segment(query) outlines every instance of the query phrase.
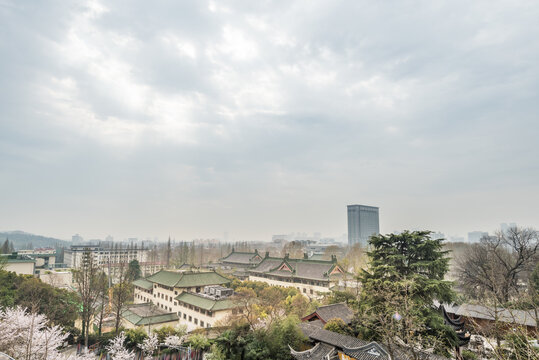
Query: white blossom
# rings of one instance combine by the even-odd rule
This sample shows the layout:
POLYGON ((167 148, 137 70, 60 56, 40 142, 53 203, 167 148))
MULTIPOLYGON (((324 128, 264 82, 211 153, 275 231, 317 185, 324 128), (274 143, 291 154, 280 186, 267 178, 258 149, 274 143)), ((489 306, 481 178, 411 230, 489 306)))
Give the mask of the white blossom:
POLYGON ((25 308, 17 307, 4 310, 0 310, 0 351, 5 353, 16 359, 49 360, 87 360, 96 359, 93 354, 74 355, 70 356, 60 353, 60 349, 69 335, 68 333, 63 333, 59 326, 47 327, 48 319, 43 315, 32 313, 28 313, 25 308))
POLYGON ((127 350, 124 346, 125 341, 126 337, 124 332, 122 332, 112 340, 106 348, 109 355, 111 356, 112 360, 132 360, 134 357, 134 352, 127 350))
POLYGON ((147 338, 143 340, 142 344, 138 344, 139 348, 143 351, 144 356, 150 356, 157 350, 159 343, 158 338, 155 334, 151 333, 147 338))

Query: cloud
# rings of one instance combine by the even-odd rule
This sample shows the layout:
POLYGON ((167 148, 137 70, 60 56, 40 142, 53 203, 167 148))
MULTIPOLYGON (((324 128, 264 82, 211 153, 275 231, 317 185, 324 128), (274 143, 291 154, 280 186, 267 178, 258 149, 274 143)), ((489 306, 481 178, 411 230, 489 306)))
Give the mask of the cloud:
POLYGON ((267 239, 274 231, 321 231, 330 235, 346 232, 344 205, 359 202, 382 206, 382 230, 421 226, 452 233, 478 229, 491 230, 499 223, 511 220, 532 226, 538 214, 533 204, 539 178, 537 163, 537 93, 539 78, 537 38, 539 6, 530 1, 504 2, 399 3, 291 1, 273 2, 234 2, 152 3, 141 1, 131 3, 90 1, 68 5, 55 1, 31 4, 4 0, 0 5, 0 19, 5 30, 0 36, 0 116, 0 186, 10 190, 1 214, 6 228, 19 228, 67 237, 76 232, 101 236, 108 231, 119 236, 166 236, 171 232, 178 238, 220 235, 225 229, 238 239, 267 239), (444 207, 443 217, 432 210, 444 207))

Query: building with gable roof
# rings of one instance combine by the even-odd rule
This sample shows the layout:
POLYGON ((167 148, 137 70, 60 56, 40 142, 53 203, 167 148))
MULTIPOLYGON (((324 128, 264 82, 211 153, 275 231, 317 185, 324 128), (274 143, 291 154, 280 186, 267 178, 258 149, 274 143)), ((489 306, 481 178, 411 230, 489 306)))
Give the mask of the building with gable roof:
POLYGON ((287 253, 284 258, 276 257, 270 257, 267 251, 265 256, 259 264, 248 270, 250 281, 261 281, 275 286, 286 287, 295 287, 303 294, 311 298, 316 298, 320 296, 320 293, 326 293, 331 291, 331 287, 341 284, 345 279, 346 272, 338 265, 336 257, 332 256, 331 260, 309 260, 306 253, 302 259, 291 259, 287 253))
POLYGON ((330 320, 335 318, 342 319, 345 324, 350 324, 353 318, 354 312, 346 305, 347 304, 343 302, 341 303, 332 304, 328 305, 320 306, 312 313, 300 319, 305 322, 314 322, 320 321, 321 325, 323 326, 330 320))
MULTIPOLYGON (((290 347, 292 356, 296 359, 301 360, 307 359, 312 360, 410 360, 414 358, 402 348, 394 348, 391 354, 385 346, 379 343, 365 341, 351 336, 339 334, 331 331, 325 330, 309 323, 301 323, 300 327, 302 331, 310 340, 315 345, 311 349, 304 351, 296 351, 290 347)), ((447 360, 447 358, 440 356, 424 352, 416 352, 416 358, 423 360, 447 360)))
POLYGON ((255 266, 259 264, 263 259, 255 248, 255 252, 239 252, 232 248, 232 252, 225 257, 220 259, 221 264, 227 266, 238 268, 247 268, 255 266))
POLYGON ((152 306, 161 311, 175 314, 180 323, 187 325, 189 330, 199 327, 211 327, 215 322, 220 320, 232 313, 236 306, 228 297, 233 291, 220 285, 227 285, 231 280, 213 271, 176 271, 162 270, 150 276, 133 281, 134 289, 134 304, 153 304, 152 306))

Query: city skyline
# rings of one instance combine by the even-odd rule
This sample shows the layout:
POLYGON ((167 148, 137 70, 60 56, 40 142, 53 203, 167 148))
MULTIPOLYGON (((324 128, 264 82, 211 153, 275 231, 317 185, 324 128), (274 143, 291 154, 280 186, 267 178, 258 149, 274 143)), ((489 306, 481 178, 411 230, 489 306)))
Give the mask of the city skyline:
POLYGON ((184 239, 221 236, 226 231, 236 240, 264 240, 287 229, 337 235, 346 232, 345 204, 355 203, 375 204, 384 210, 379 226, 382 233, 409 228, 422 228, 463 236, 477 230, 492 232, 506 221, 539 228, 539 169, 537 159, 539 66, 537 41, 539 4, 527 2, 427 3, 418 8, 407 3, 337 2, 259 2, 133 3, 91 0, 71 4, 47 2, 33 3, 5 0, 0 3, 0 19, 4 30, 0 35, 0 149, 0 230, 19 230, 67 239, 78 232, 86 238, 172 237, 184 239))

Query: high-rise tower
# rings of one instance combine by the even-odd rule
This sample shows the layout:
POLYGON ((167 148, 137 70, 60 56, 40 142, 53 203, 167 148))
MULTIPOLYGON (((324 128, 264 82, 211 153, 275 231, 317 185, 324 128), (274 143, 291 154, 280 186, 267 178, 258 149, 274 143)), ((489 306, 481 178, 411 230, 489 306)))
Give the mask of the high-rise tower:
POLYGON ((370 236, 379 234, 379 208, 377 207, 361 205, 347 205, 348 221, 348 243, 350 247, 357 243, 361 244, 361 246, 365 246, 368 244, 368 240, 370 236))

